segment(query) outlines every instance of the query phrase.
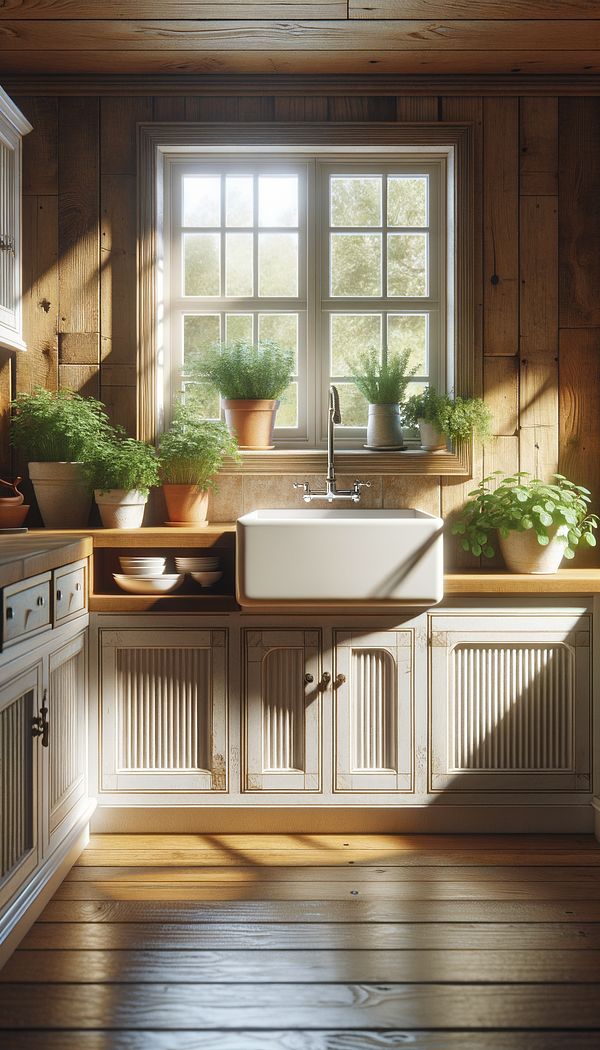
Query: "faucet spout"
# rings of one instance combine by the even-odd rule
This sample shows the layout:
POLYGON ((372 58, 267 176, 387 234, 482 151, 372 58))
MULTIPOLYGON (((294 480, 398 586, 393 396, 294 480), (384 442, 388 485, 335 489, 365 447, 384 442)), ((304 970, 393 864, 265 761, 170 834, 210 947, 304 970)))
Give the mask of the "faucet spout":
POLYGON ((304 502, 309 503, 313 500, 325 500, 330 503, 336 500, 349 500, 355 503, 360 501, 362 487, 370 487, 370 482, 362 482, 357 479, 350 490, 337 490, 336 483, 334 451, 335 425, 341 423, 341 416, 338 389, 332 384, 329 389, 328 402, 327 457, 326 487, 324 492, 312 492, 308 482, 295 482, 293 488, 302 489, 304 502))

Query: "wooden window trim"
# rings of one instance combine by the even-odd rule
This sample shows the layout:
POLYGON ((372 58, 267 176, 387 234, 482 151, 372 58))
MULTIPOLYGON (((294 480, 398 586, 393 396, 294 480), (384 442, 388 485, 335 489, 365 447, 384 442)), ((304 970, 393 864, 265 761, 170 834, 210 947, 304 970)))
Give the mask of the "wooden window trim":
MULTIPOLYGON (((141 440, 156 440, 156 370, 158 307, 156 259, 162 255, 158 232, 161 225, 161 169, 164 152, 206 145, 226 147, 234 144, 242 146, 313 145, 323 143, 339 146, 406 146, 452 148, 454 165, 455 278, 454 391, 466 397, 473 392, 475 303, 474 292, 474 194, 473 131, 470 123, 416 123, 353 123, 334 125, 325 123, 295 124, 230 123, 138 124, 138 341, 137 350, 138 402, 137 434, 141 440)), ((471 476, 472 442, 460 442, 452 452, 425 453, 415 449, 399 453, 380 453, 363 450, 339 451, 338 467, 342 472, 400 473, 471 476)), ((266 474, 322 473, 326 458, 325 451, 284 450, 243 453, 241 465, 228 465, 224 471, 266 474)))

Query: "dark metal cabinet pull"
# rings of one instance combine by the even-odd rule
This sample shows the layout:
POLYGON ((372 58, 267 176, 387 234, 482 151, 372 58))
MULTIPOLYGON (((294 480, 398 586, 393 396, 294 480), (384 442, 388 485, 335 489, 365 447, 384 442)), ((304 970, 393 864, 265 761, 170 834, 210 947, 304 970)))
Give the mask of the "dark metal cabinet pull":
POLYGON ((46 748, 49 746, 49 722, 47 717, 48 713, 48 707, 46 706, 47 698, 47 691, 45 690, 43 696, 39 715, 32 718, 32 737, 41 737, 41 745, 46 748))

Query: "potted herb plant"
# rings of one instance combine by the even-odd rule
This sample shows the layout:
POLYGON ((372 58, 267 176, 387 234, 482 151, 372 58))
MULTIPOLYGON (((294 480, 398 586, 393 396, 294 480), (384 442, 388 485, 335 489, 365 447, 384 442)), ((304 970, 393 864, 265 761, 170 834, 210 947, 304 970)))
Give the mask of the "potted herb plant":
POLYGON ((480 441, 489 436, 491 425, 491 411, 481 398, 454 398, 447 394, 439 394, 430 386, 424 392, 411 396, 403 407, 403 421, 406 427, 419 427, 422 449, 429 451, 445 449, 448 443, 459 439, 468 440, 474 434, 480 441))
POLYGON ((273 449, 273 435, 276 413, 280 403, 279 399, 290 383, 294 370, 294 353, 269 340, 264 340, 257 346, 241 341, 221 345, 209 357, 205 365, 197 365, 192 371, 210 382, 222 397, 226 421, 230 431, 236 438, 240 449, 273 449))
POLYGON ((137 528, 141 527, 150 488, 159 484, 159 469, 157 456, 154 448, 145 443, 128 437, 122 427, 113 431, 106 440, 97 445, 84 464, 83 471, 93 489, 103 525, 108 528, 137 528))
POLYGON ((221 468, 226 457, 238 458, 237 443, 223 422, 199 420, 193 408, 183 403, 178 403, 170 429, 162 435, 159 441, 159 458, 164 493, 170 525, 206 525, 209 489, 215 486, 215 476, 221 468))
POLYGON ((91 490, 82 473, 82 465, 95 448, 110 432, 110 425, 101 402, 64 389, 54 392, 39 388, 30 393, 20 393, 12 404, 11 442, 28 460, 29 473, 44 524, 49 528, 82 527, 87 523, 91 502, 91 490))
POLYGON ((411 377, 416 374, 417 368, 408 369, 410 350, 395 354, 381 360, 380 356, 373 348, 358 356, 357 361, 350 365, 350 371, 355 385, 368 402, 367 447, 385 449, 403 449, 402 423, 400 405, 411 377))
POLYGON ((476 556, 494 557, 495 551, 493 537, 495 532, 507 567, 511 572, 546 574, 556 573, 563 558, 572 559, 579 543, 596 546, 594 532, 598 524, 598 516, 589 513, 590 495, 588 489, 574 484, 561 475, 554 475, 554 483, 546 483, 523 472, 503 477, 499 471, 484 478, 474 490, 452 529, 453 533, 461 537, 462 547, 476 556))

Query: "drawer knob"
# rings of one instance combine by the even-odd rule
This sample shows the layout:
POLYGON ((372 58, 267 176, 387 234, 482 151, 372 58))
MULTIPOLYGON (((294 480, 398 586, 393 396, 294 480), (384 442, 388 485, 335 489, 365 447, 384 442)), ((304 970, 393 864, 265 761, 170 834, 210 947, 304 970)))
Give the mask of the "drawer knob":
POLYGON ((314 676, 310 673, 305 673, 304 678, 305 685, 306 684, 310 684, 314 682, 314 676))
POLYGON ((62 590, 58 589, 57 588, 56 597, 56 598, 58 602, 62 601, 63 595, 62 590))
POLYGON ((80 590, 81 592, 81 582, 79 581, 78 580, 75 584, 75 591, 79 592, 80 590))
POLYGON ((38 607, 43 607, 45 604, 45 597, 41 595, 40 594, 37 598, 37 603, 36 603, 38 607))
POLYGON ((6 610, 6 619, 9 620, 14 620, 14 609, 11 607, 7 607, 6 610))

